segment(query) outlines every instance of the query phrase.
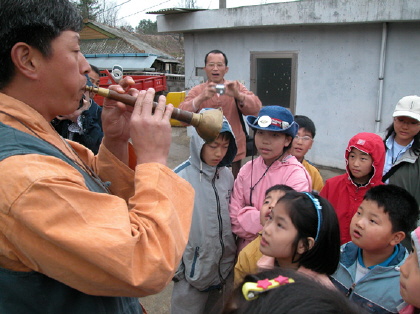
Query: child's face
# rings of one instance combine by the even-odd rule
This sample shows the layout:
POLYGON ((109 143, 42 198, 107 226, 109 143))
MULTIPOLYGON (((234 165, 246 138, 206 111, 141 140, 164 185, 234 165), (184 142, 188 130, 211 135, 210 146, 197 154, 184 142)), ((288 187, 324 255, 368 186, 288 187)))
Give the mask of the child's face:
POLYGON ((100 77, 98 73, 96 73, 92 68, 91 70, 88 74, 90 80, 92 84, 98 87, 99 87, 100 83, 100 77))
POLYGON ((265 223, 268 219, 268 217, 272 209, 276 204, 279 199, 285 195, 285 192, 282 190, 274 190, 267 193, 262 206, 260 210, 260 222, 263 227, 265 223))
POLYGON ((384 212, 382 207, 378 207, 377 202, 369 200, 363 200, 363 201, 357 210, 351 221, 350 228, 350 235, 353 242, 359 247, 365 251, 372 252, 382 252, 383 250, 387 250, 392 246, 396 244, 392 242, 395 235, 392 231, 392 225, 388 213, 384 212))
POLYGON ((394 129, 396 134, 395 136, 395 140, 401 145, 405 146, 409 144, 414 137, 415 136, 420 132, 420 125, 419 121, 410 117, 400 116, 401 117, 396 117, 395 116, 393 126, 394 124, 394 129))
POLYGON ((259 154, 264 160, 266 165, 270 165, 283 154, 284 147, 289 145, 291 141, 291 137, 283 133, 279 132, 259 130, 257 129, 255 133, 255 144, 259 154))
POLYGON ((403 299, 408 303, 416 307, 416 308, 420 308, 420 271, 418 257, 418 253, 413 243, 412 245, 414 249, 400 269, 400 293, 403 299))
POLYGON ((204 144, 202 148, 201 155, 201 159, 207 164, 211 166, 217 166, 222 160, 226 154, 229 147, 229 139, 228 137, 222 138, 219 134, 219 137, 215 140, 213 142, 204 144))
POLYGON ((353 177, 353 182, 360 184, 364 184, 368 182, 371 176, 372 168, 373 161, 371 156, 355 148, 352 148, 349 154, 348 159, 348 167, 353 177))
POLYGON ((283 202, 279 202, 272 210, 263 228, 260 246, 260 251, 265 255, 275 257, 279 263, 280 266, 285 267, 291 267, 293 256, 293 244, 298 234, 297 230, 292 222, 283 202))
POLYGON ((301 162, 308 151, 312 146, 313 141, 312 134, 304 128, 300 128, 297 133, 297 136, 293 139, 291 153, 294 156, 301 162))

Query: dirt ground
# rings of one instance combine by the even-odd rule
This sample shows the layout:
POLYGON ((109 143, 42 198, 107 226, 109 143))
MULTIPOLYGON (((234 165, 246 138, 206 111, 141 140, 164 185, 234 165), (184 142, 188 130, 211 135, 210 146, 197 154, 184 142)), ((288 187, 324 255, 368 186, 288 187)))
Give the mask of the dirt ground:
MULTIPOLYGON (((170 154, 168 160, 168 167, 174 168, 189 157, 189 138, 185 127, 172 127, 172 142, 170 150, 170 154)), ((173 286, 172 281, 161 293, 139 299, 149 314, 163 314, 170 313, 170 300, 173 286)), ((343 173, 345 172, 339 169, 323 167, 318 167, 324 180, 343 173)))

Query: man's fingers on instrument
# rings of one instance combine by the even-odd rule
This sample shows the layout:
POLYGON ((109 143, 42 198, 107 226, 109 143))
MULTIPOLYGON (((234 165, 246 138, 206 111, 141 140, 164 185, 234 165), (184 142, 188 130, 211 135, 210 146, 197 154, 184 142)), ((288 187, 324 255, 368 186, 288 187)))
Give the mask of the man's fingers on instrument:
POLYGON ((130 88, 127 92, 127 94, 131 95, 135 97, 137 97, 139 93, 139 90, 138 90, 134 88, 130 88))
POLYGON ((164 108, 167 110, 165 110, 163 118, 165 119, 169 119, 171 118, 174 107, 171 103, 169 104, 164 108))
POLYGON ((125 92, 124 88, 120 85, 110 85, 109 88, 111 90, 113 90, 119 93, 123 93, 125 92))
POLYGON ((140 115, 142 111, 142 106, 146 95, 146 91, 145 90, 141 90, 138 95, 136 101, 134 108, 133 113, 134 114, 140 115))
POLYGON ((145 93, 143 99, 141 103, 142 106, 141 111, 142 115, 149 116, 153 115, 152 114, 153 104, 153 100, 155 93, 154 89, 153 88, 149 88, 145 93))
POLYGON ((154 103, 155 110, 154 115, 159 114, 158 118, 159 116, 160 120, 163 116, 165 112, 166 108, 166 98, 161 95, 162 96, 159 96, 158 100, 159 101, 154 103))
POLYGON ((126 91, 132 87, 135 83, 132 77, 128 76, 126 76, 120 81, 118 85, 120 86, 126 91))
POLYGON ((163 105, 164 106, 157 104, 155 108, 154 115, 156 116, 157 114, 158 118, 162 118, 165 112, 166 107, 167 106, 163 105))

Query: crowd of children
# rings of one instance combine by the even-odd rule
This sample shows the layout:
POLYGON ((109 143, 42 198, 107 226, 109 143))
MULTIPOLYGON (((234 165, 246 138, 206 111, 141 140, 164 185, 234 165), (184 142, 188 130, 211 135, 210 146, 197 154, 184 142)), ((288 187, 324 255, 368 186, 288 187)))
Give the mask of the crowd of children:
POLYGON ((318 169, 305 158, 314 143, 317 128, 309 117, 302 115, 293 116, 288 109, 278 106, 263 106, 257 115, 246 116, 245 121, 254 134, 255 155, 233 175, 231 166, 238 152, 237 141, 228 120, 224 117, 222 129, 215 141, 205 142, 193 128, 191 136, 189 159, 174 169, 175 173, 189 182, 195 190, 194 210, 188 242, 175 276, 171 302, 171 313, 214 313, 303 312, 307 313, 332 312, 359 313, 363 312, 388 313, 420 313, 420 227, 415 229, 419 220, 420 178, 420 96, 405 96, 397 103, 393 115, 393 121, 386 131, 384 138, 374 133, 362 132, 351 137, 345 150, 345 173, 324 181, 318 169))
POLYGON ((419 207, 415 198, 405 189, 393 184, 383 184, 383 174, 390 170, 388 159, 389 152, 400 143, 401 135, 409 135, 400 128, 416 128, 404 141, 408 150, 417 152, 420 111, 420 102, 406 109, 403 99, 397 106, 390 139, 385 141, 377 134, 362 132, 351 138, 345 151, 346 173, 326 180, 325 185, 318 169, 304 158, 312 146, 316 132, 315 125, 310 118, 300 115, 294 116, 286 109, 279 106, 264 106, 257 116, 246 116, 246 122, 253 131, 257 154, 241 168, 235 181, 226 167, 235 154, 235 139, 226 120, 220 135, 214 142, 206 143, 195 133, 191 139, 191 156, 189 160, 174 170, 192 184, 196 191, 194 213, 189 242, 176 276, 171 304, 173 313, 245 313, 303 311, 307 313, 331 312, 360 313, 366 312, 387 313, 418 313, 420 304, 419 228, 412 233, 413 251, 410 257, 404 241, 414 229, 419 218, 419 207), (401 114, 407 114, 411 120, 405 121, 401 114), (402 106, 405 110, 396 112, 402 106))

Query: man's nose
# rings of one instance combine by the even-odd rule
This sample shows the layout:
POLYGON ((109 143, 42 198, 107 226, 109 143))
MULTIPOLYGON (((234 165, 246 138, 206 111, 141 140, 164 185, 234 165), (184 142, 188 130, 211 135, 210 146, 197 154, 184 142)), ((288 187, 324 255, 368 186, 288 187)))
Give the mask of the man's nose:
POLYGON ((91 70, 91 68, 89 64, 83 54, 80 52, 81 57, 79 57, 79 67, 81 74, 88 74, 91 70))

